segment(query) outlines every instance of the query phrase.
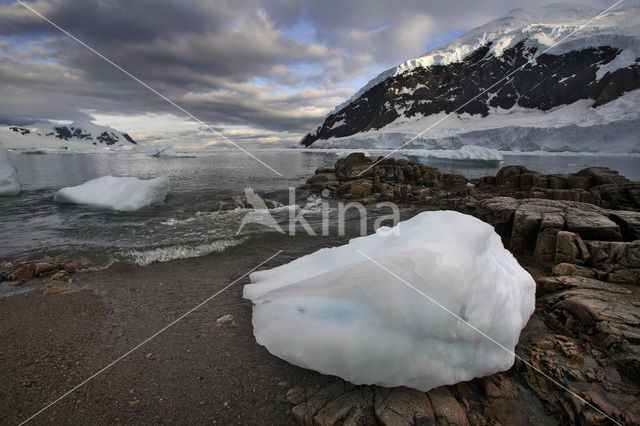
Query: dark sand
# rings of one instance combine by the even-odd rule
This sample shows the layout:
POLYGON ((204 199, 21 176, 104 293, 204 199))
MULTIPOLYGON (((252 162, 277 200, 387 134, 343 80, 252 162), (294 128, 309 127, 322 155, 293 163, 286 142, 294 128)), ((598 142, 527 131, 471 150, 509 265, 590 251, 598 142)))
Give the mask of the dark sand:
MULTIPOLYGON (((206 257, 155 264, 146 267, 120 266, 108 270, 74 275, 71 285, 73 291, 44 296, 38 289, 43 283, 39 280, 26 283, 22 294, 6 296, 9 284, 2 284, 0 304, 0 373, 2 380, 0 395, 0 424, 14 424, 25 420, 141 342, 267 258, 263 247, 250 254, 237 249, 206 257)), ((251 302, 242 298, 242 286, 249 281, 245 278, 204 306, 35 418, 32 423, 94 424, 143 423, 295 424, 284 397, 288 389, 295 386, 323 386, 338 379, 290 365, 272 355, 254 340, 251 321, 251 302), (215 320, 231 313, 236 321, 218 326, 215 320)), ((290 249, 264 267, 272 267, 299 257, 302 253, 290 249)), ((316 250, 308 247, 304 251, 316 250)))

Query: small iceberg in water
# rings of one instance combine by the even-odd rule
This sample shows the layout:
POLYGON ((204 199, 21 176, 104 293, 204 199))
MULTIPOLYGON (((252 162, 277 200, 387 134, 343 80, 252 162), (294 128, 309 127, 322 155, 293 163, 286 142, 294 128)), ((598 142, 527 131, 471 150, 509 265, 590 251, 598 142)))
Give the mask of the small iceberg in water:
POLYGON ((0 196, 12 196, 20 194, 21 188, 18 178, 17 171, 13 165, 6 150, 0 150, 0 196))
POLYGON ((54 195, 54 202, 90 205, 97 207, 123 211, 134 211, 153 204, 158 204, 164 201, 169 190, 169 179, 164 177, 148 180, 142 180, 131 177, 124 177, 104 176, 87 182, 78 186, 63 188, 54 195))
POLYGON ((163 158, 194 158, 197 156, 193 154, 183 153, 178 153, 175 147, 171 145, 163 145, 161 146, 139 147, 138 151, 139 150, 145 153, 150 157, 163 158))

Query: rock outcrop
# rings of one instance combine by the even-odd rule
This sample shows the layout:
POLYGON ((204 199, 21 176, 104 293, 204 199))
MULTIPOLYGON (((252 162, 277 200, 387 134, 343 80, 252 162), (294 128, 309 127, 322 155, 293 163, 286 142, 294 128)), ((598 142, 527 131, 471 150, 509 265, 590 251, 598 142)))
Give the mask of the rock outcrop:
POLYGON ((317 169, 315 175, 307 180, 306 187, 314 191, 320 192, 326 189, 330 195, 339 197, 349 200, 355 200, 367 203, 382 201, 404 202, 409 203, 423 202, 431 197, 442 196, 451 192, 460 195, 468 195, 468 180, 460 175, 443 173, 436 168, 419 163, 406 160, 390 158, 374 160, 361 153, 353 153, 348 156, 337 161, 334 168, 317 169))
POLYGON ((469 180, 460 175, 443 173, 436 168, 405 160, 388 158, 375 161, 361 153, 353 153, 335 163, 334 168, 319 169, 303 186, 308 189, 349 200, 371 203, 386 201, 412 205, 424 209, 450 209, 473 215, 492 225, 501 236, 506 247, 517 256, 534 261, 545 270, 557 274, 570 273, 617 283, 640 284, 640 187, 640 183, 633 182, 606 168, 591 167, 574 174, 547 175, 531 171, 521 166, 505 166, 496 175, 469 180))
POLYGON ((514 367, 503 373, 434 389, 426 393, 404 388, 386 389, 375 386, 356 386, 338 379, 333 385, 322 389, 297 387, 289 391, 288 398, 295 420, 306 425, 367 424, 397 425, 510 424, 640 424, 640 286, 640 219, 639 186, 609 169, 589 168, 575 174, 544 175, 516 165, 503 168, 496 175, 470 181, 459 175, 447 175, 434 168, 402 160, 387 159, 377 163, 361 154, 353 154, 336 162, 335 168, 318 170, 305 187, 346 199, 365 202, 390 201, 414 205, 416 209, 450 209, 473 215, 493 225, 505 244, 536 278, 536 310, 521 335, 514 367))
POLYGON ((640 208, 640 183, 631 181, 611 169, 600 167, 592 167, 584 169, 574 174, 553 174, 547 175, 532 171, 520 166, 506 166, 499 171, 495 177, 490 176, 478 179, 476 182, 479 189, 494 190, 503 194, 520 194, 520 196, 589 203, 606 208, 636 210, 640 208))
MULTIPOLYGON (((381 158, 375 160, 360 153, 352 153, 348 157, 338 160, 333 168, 324 168, 316 170, 315 174, 307 180, 306 187, 319 192, 326 189, 330 195, 366 203, 388 201, 427 205, 436 205, 446 199, 467 196, 483 198, 500 195, 506 195, 518 198, 540 198, 553 200, 582 202, 610 209, 640 210, 640 183, 632 181, 607 168, 591 167, 574 174, 555 174, 547 175, 529 170, 522 166, 506 166, 499 170, 495 176, 488 176, 477 179, 468 179, 460 175, 443 173, 436 168, 403 159, 381 158)), ((630 218, 623 213, 617 220, 621 222, 638 221, 637 217, 630 218)))
POLYGON ((45 259, 36 261, 20 261, 14 262, 0 269, 0 283, 5 282, 11 282, 13 286, 19 286, 24 282, 32 279, 41 278, 49 278, 49 282, 48 286, 53 283, 67 281, 68 278, 79 270, 88 267, 88 263, 80 261, 45 259))
POLYGON ((301 425, 338 425, 353 424, 412 425, 435 424, 440 425, 535 424, 607 424, 612 420, 625 424, 640 424, 640 354, 636 348, 640 332, 640 292, 594 279, 570 276, 537 277, 537 309, 525 329, 516 350, 518 356, 514 367, 506 372, 434 389, 426 393, 404 388, 387 389, 374 386, 356 386, 340 380, 323 389, 297 387, 289 390, 287 398, 292 407, 292 415, 301 425))
POLYGON ((531 258, 544 269, 562 275, 570 271, 570 275, 577 275, 595 278, 610 282, 630 284, 640 284, 640 240, 624 241, 626 237, 636 235, 640 230, 636 218, 640 216, 640 212, 625 211, 623 215, 618 211, 604 209, 585 203, 536 199, 517 199, 509 197, 496 197, 481 200, 476 203, 459 203, 458 209, 466 213, 471 214, 493 225, 510 251, 520 258, 531 258), (625 216, 627 220, 623 222, 619 221, 620 216, 625 216), (626 230, 623 236, 623 226, 626 230))

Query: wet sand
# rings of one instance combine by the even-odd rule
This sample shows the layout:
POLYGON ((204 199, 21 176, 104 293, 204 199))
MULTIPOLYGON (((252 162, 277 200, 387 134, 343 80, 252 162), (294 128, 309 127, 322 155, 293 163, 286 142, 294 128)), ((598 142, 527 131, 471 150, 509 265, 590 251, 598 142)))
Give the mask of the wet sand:
MULTIPOLYGON (((221 254, 145 266, 120 266, 101 271, 73 275, 71 292, 45 295, 38 291, 43 281, 35 280, 24 284, 23 293, 0 298, 0 371, 3 383, 0 392, 0 424, 14 424, 23 421, 201 302, 239 277, 277 251, 263 247, 234 249, 221 254)), ((35 418, 32 423, 94 424, 141 423, 295 424, 284 397, 287 390, 295 386, 325 386, 338 379, 290 365, 272 355, 254 340, 251 321, 251 302, 242 298, 242 286, 249 281, 245 278, 199 309, 35 418), (234 322, 217 324, 216 319, 228 314, 235 316, 234 322)), ((264 267, 274 267, 317 249, 307 244, 295 244, 264 267)), ((324 240, 313 245, 335 245, 336 241, 324 240)))

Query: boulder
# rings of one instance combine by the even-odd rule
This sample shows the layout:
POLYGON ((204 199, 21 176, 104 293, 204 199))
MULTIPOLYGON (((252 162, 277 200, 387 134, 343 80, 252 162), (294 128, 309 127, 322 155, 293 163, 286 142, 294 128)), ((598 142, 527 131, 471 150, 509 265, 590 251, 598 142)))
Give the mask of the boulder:
POLYGON ((569 231, 577 233, 584 239, 611 241, 620 241, 622 238, 619 226, 614 222, 608 218, 605 211, 601 210, 595 210, 591 208, 585 208, 585 205, 580 208, 571 207, 567 209, 565 216, 566 224, 569 231))
POLYGON ((30 279, 36 276, 36 271, 35 267, 32 263, 28 263, 19 266, 17 270, 13 274, 12 279, 14 279, 22 281, 30 279))
POLYGON ((555 264, 566 262, 578 265, 582 265, 588 261, 590 257, 590 254, 586 245, 579 234, 567 231, 558 231, 557 235, 555 251, 555 264))
POLYGON ((47 273, 58 270, 59 269, 58 265, 56 265, 51 263, 42 262, 38 263, 35 263, 34 266, 35 269, 34 274, 36 276, 40 276, 46 273, 47 273))
POLYGON ((469 423, 464 409, 456 399, 446 387, 441 387, 432 390, 427 393, 430 400, 436 418, 437 424, 444 425, 468 425, 469 423))
POLYGON ((640 239, 633 242, 585 241, 591 257, 589 265, 600 270, 607 272, 606 280, 612 282, 631 284, 640 284, 640 239))
POLYGON ((356 179, 372 175, 373 171, 370 167, 374 161, 369 157, 365 157, 364 153, 353 153, 344 158, 338 160, 335 165, 335 174, 340 179, 356 179), (369 168, 369 170, 364 171, 369 168))
POLYGON ((359 199, 363 198, 372 194, 373 190, 373 183, 368 179, 359 179, 357 180, 349 181, 341 185, 339 189, 340 194, 346 199, 359 199))
POLYGON ((391 389, 381 388, 377 388, 377 392, 375 400, 375 411, 376 417, 380 424, 388 426, 410 426, 416 424, 433 424, 435 421, 435 416, 429 399, 425 393, 413 389, 403 388, 395 388, 391 389))
POLYGON ((597 241, 585 241, 591 257, 590 265, 606 270, 612 266, 617 266, 627 268, 640 268, 640 240, 630 242, 619 242, 597 241))
POLYGON ((292 408, 291 412, 295 420, 301 425, 314 425, 314 418, 317 413, 330 402, 347 392, 351 391, 356 387, 343 381, 339 381, 333 384, 314 392, 310 398, 292 408))
POLYGON ((604 273, 599 274, 594 270, 590 268, 583 266, 570 263, 560 263, 553 267, 552 272, 553 276, 574 276, 590 278, 600 278, 604 273))
POLYGON ((596 186, 615 182, 618 177, 619 179, 619 174, 617 171, 604 167, 590 167, 582 170, 576 173, 577 176, 584 177, 588 179, 592 186, 596 186))
POLYGON ((502 237, 505 246, 508 246, 513 227, 514 217, 515 212, 519 205, 519 201, 510 197, 495 197, 482 200, 478 203, 476 214, 477 217, 493 226, 498 234, 502 237))
POLYGON ((64 270, 60 270, 51 275, 50 278, 53 281, 59 280, 62 280, 68 277, 70 275, 64 270))
POLYGON ((313 176, 306 181, 310 184, 319 183, 324 183, 336 181, 337 183, 337 176, 333 173, 318 173, 313 176))
POLYGON ((318 411, 313 420, 313 425, 332 426, 341 422, 341 424, 367 424, 366 418, 375 422, 371 408, 373 405, 373 388, 364 386, 366 387, 359 387, 343 394, 330 401, 318 411))
POLYGON ((634 211, 628 211, 618 210, 616 211, 609 211, 609 217, 619 226, 622 237, 625 241, 629 241, 640 240, 640 212, 634 211))
POLYGON ((557 235, 564 226, 564 217, 562 213, 563 212, 551 210, 542 213, 542 217, 538 234, 536 240, 534 252, 534 257, 539 264, 542 265, 547 266, 555 263, 557 239, 557 235))
POLYGON ((496 175, 496 185, 512 189, 520 189, 520 176, 525 173, 530 173, 530 171, 523 166, 505 166, 498 171, 496 175))

